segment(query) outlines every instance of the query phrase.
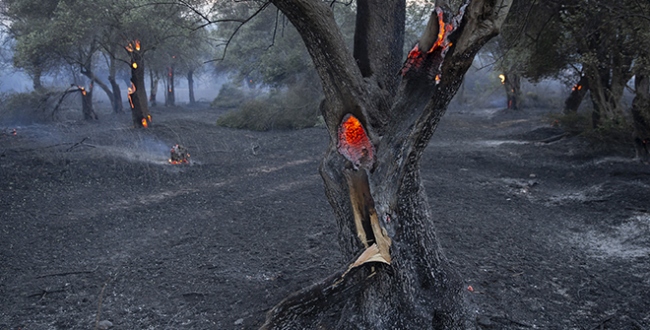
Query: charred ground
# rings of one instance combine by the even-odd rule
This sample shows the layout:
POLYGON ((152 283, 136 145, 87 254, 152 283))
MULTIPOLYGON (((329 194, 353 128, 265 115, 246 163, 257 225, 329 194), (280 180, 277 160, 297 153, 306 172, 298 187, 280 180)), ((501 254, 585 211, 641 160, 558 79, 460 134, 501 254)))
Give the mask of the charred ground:
MULTIPOLYGON (((150 129, 132 129, 129 116, 104 117, 97 123, 69 121, 54 124, 18 126, 15 136, 4 130, 0 134, 0 329, 94 329, 97 320, 111 320, 114 329, 246 329, 259 327, 266 311, 288 294, 326 276, 345 265, 336 245, 336 225, 323 191, 318 166, 327 144, 327 133, 322 127, 293 131, 255 132, 223 128, 213 125, 222 111, 203 108, 155 108, 150 129), (176 142, 190 149, 191 165, 168 165, 169 150, 176 142)), ((466 293, 476 327, 488 329, 648 329, 650 320, 650 166, 632 161, 633 149, 593 146, 577 137, 546 144, 536 142, 562 132, 549 126, 545 111, 508 112, 493 110, 449 111, 423 157, 422 170, 440 238, 446 253, 472 291, 466 293)))

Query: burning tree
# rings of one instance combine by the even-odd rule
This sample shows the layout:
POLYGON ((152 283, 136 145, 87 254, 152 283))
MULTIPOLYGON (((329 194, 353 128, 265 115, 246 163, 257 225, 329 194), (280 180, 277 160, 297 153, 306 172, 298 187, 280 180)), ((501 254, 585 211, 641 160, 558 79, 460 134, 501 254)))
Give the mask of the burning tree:
POLYGON ((144 51, 141 48, 140 40, 134 40, 128 44, 125 48, 130 57, 131 75, 131 85, 128 89, 128 97, 130 106, 132 110, 132 117, 135 127, 149 127, 151 120, 151 116, 148 109, 147 98, 147 94, 145 88, 145 74, 143 56, 144 51))
POLYGON ((299 32, 314 62, 322 82, 325 96, 321 109, 330 137, 330 143, 320 168, 328 199, 334 210, 339 229, 339 246, 350 261, 348 266, 324 280, 291 295, 269 311, 264 329, 300 329, 304 328, 371 329, 465 329, 464 306, 461 295, 463 285, 442 252, 433 228, 432 211, 427 201, 419 170, 421 156, 449 103, 461 85, 462 79, 480 48, 498 33, 511 5, 510 0, 472 0, 453 7, 447 2, 438 2, 424 32, 403 63, 401 56, 404 39, 405 0, 358 0, 353 52, 348 50, 328 3, 318 0, 272 0, 273 4, 286 15, 299 32))

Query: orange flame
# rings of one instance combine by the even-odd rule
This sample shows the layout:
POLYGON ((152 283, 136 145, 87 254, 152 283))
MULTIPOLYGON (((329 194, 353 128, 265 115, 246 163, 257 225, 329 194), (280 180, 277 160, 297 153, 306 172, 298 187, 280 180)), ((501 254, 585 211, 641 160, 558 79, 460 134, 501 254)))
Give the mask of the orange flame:
POLYGON ((572 87, 572 91, 577 91, 575 90, 580 91, 582 88, 582 86, 578 84, 577 84, 572 87))
POLYGON ((134 108, 134 104, 131 95, 135 93, 136 89, 136 87, 133 82, 131 82, 131 86, 127 88, 128 95, 128 99, 131 107, 132 109, 134 108))
POLYGON ((437 13, 439 29, 438 32, 438 37, 436 41, 429 50, 428 53, 432 53, 435 49, 441 47, 444 49, 449 47, 453 44, 447 40, 447 35, 455 29, 453 25, 445 23, 443 18, 444 12, 438 8, 436 9, 437 13))
POLYGON ((87 95, 87 92, 83 86, 78 86, 78 87, 84 97, 85 96, 87 95))
POLYGON ((146 128, 148 127, 148 123, 147 118, 142 118, 141 122, 143 127, 146 128))
POLYGON ((498 76, 501 81, 501 84, 505 84, 506 76, 503 74, 501 74, 498 76))
POLYGON ((338 151, 347 159, 353 163, 355 167, 357 167, 365 163, 373 162, 373 147, 361 122, 356 117, 348 113, 339 127, 338 134, 338 151))
POLYGON ((439 74, 435 76, 435 80, 436 84, 439 84, 441 79, 439 74))
POLYGON ((131 66, 132 66, 133 69, 137 69, 138 67, 137 63, 135 62, 133 62, 131 66))
POLYGON ((140 51, 140 46, 141 48, 140 41, 136 39, 135 42, 135 49, 136 51, 140 51))

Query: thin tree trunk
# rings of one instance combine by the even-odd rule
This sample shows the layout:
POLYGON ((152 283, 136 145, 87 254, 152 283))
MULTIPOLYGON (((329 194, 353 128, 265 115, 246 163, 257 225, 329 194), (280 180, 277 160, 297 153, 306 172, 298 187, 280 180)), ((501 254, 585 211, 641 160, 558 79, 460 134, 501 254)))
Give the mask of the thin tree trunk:
POLYGON ((155 107, 157 104, 157 91, 160 78, 159 77, 158 73, 153 70, 149 70, 150 76, 150 83, 151 87, 149 101, 151 107, 155 107))
POLYGON ((512 2, 474 0, 458 12, 436 7, 422 36, 395 78, 395 67, 399 70, 404 29, 404 0, 358 0, 357 27, 353 52, 348 51, 328 4, 319 0, 273 0, 274 4, 283 12, 300 33, 319 73, 325 96, 321 109, 330 137, 330 143, 320 168, 328 199, 334 210, 339 230, 339 244, 343 253, 350 261, 349 265, 326 279, 288 297, 268 313, 264 329, 465 329, 462 282, 441 251, 434 229, 432 218, 434 214, 429 206, 420 175, 420 158, 448 105, 458 89, 478 50, 497 33, 512 2))
POLYGON ((81 92, 82 106, 82 112, 85 120, 97 120, 98 117, 94 110, 93 106, 92 97, 94 86, 92 79, 90 83, 88 89, 80 88, 81 92))
POLYGON ((173 65, 169 67, 168 68, 167 79, 167 83, 165 103, 166 106, 174 106, 175 104, 175 100, 174 79, 174 67, 173 65))
MULTIPOLYGON (((114 56, 109 56, 109 74, 108 79, 110 84, 112 88, 112 93, 113 99, 111 102, 114 113, 123 113, 124 111, 122 102, 121 91, 119 85, 116 81, 115 77, 116 73, 116 64, 114 56)), ((115 50, 114 48, 110 54, 115 54, 115 50)))
POLYGON ((511 72, 505 74, 504 87, 506 92, 507 98, 507 110, 519 110, 521 106, 521 76, 517 73, 511 72))
POLYGON ((634 124, 634 144, 637 158, 643 162, 650 162, 650 77, 647 75, 637 74, 635 80, 635 96, 632 103, 632 107, 631 111, 634 124))
POLYGON ((569 96, 565 101, 565 104, 563 112, 566 114, 573 113, 577 113, 578 109, 583 101, 584 97, 589 90, 588 80, 583 74, 577 84, 572 87, 572 90, 569 96))
POLYGON ((33 81, 33 87, 35 91, 41 91, 44 89, 42 83, 41 79, 42 77, 42 71, 40 68, 36 68, 32 70, 31 77, 33 81))
POLYGON ((193 74, 194 74, 193 70, 189 70, 187 74, 188 85, 189 95, 189 103, 190 105, 194 105, 196 103, 195 99, 194 90, 194 83, 193 74))

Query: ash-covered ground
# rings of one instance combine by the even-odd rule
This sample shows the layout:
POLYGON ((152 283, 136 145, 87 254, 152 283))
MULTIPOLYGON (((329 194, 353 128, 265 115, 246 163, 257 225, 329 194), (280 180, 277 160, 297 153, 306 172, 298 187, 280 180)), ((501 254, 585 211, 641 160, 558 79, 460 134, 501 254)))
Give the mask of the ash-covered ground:
MULTIPOLYGON (((5 126, 0 133, 0 329, 92 329, 112 325, 111 329, 249 329, 261 326, 266 311, 290 293, 331 274, 345 263, 338 250, 334 217, 326 199, 317 169, 328 140, 324 127, 292 131, 253 132, 216 127, 215 120, 223 111, 204 108, 154 108, 151 129, 131 129, 129 115, 116 116, 105 114, 98 122, 68 121, 45 125, 5 126), (189 149, 191 164, 168 165, 170 147, 178 143, 189 149)), ((508 112, 488 109, 448 112, 422 160, 422 170, 442 247, 471 290, 466 291, 471 317, 480 329, 650 329, 650 166, 633 161, 633 149, 594 146, 577 137, 546 144, 535 142, 562 133, 553 127, 543 111, 508 112)))

